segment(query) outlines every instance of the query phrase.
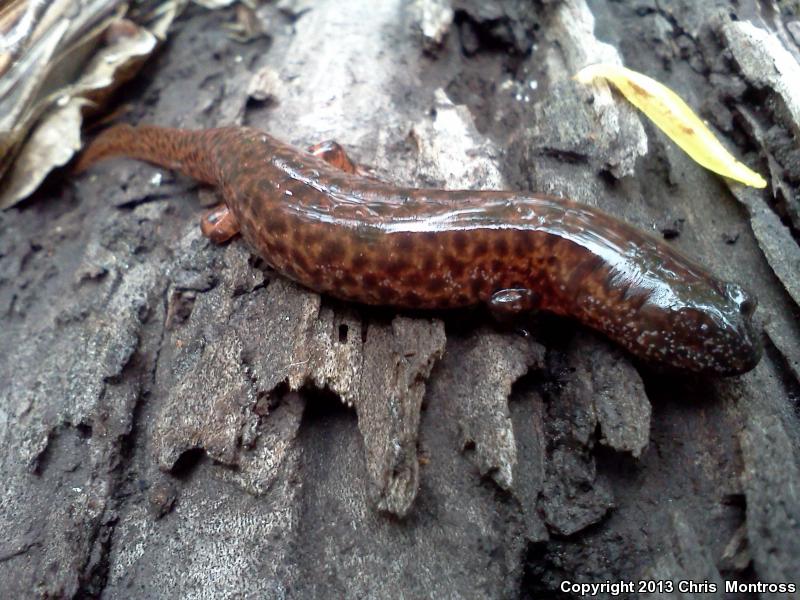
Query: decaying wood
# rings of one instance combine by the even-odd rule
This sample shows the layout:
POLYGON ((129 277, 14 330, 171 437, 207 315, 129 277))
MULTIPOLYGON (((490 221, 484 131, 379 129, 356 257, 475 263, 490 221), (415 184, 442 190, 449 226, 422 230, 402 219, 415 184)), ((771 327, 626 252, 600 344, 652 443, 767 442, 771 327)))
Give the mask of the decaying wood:
POLYGON ((106 597, 536 597, 558 590, 561 583, 651 578, 799 582, 800 574, 800 442, 797 409, 800 339, 797 298, 798 107, 798 87, 789 85, 800 51, 793 36, 799 15, 761 15, 765 2, 452 1, 282 1, 263 5, 255 14, 266 34, 241 44, 224 34, 236 11, 193 8, 177 23, 166 47, 126 91, 132 120, 187 128, 246 122, 301 146, 334 137, 380 177, 406 184, 541 190, 595 204, 643 228, 679 232, 673 243, 725 277, 745 283, 759 295, 768 351, 756 370, 737 379, 705 380, 656 374, 572 323, 544 318, 521 324, 529 333, 494 324, 483 311, 418 315, 352 306, 319 297, 271 273, 238 240, 218 248, 201 237, 196 184, 130 160, 106 163, 81 178, 56 177, 32 199, 0 216, 0 474, 0 578, 9 597, 99 595, 106 597), (747 162, 769 176, 775 197, 729 185, 697 166, 608 88, 581 86, 570 79, 581 66, 615 60, 655 77, 685 96, 747 162))

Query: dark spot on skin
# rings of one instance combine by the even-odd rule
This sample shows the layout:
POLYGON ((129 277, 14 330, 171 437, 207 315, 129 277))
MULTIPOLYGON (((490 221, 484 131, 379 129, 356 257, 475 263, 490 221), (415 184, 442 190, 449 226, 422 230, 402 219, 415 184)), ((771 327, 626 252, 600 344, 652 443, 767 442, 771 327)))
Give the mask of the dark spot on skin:
POLYGON ((369 259, 366 255, 362 254, 358 254, 352 257, 351 263, 352 269, 356 271, 363 271, 369 264, 369 259))
POLYGON ((554 255, 550 255, 547 259, 547 264, 550 266, 552 266, 556 264, 557 262, 557 257, 554 255))
POLYGON ((452 245, 456 252, 460 254, 466 250, 468 243, 468 237, 465 231, 455 231, 452 236, 452 245))
POLYGON ((424 272, 430 272, 435 270, 437 265, 435 260, 433 256, 427 255, 423 260, 422 267, 424 272))
POLYGON ((526 287, 533 290, 536 290, 538 295, 543 295, 542 289, 543 290, 549 286, 540 274, 532 274, 526 279, 527 283, 526 287))
POLYGON ((397 241, 397 249, 402 252, 407 253, 412 251, 414 247, 414 241, 413 236, 408 234, 404 234, 399 237, 397 241))
POLYGON ((495 252, 501 255, 507 254, 509 250, 509 245, 507 240, 503 237, 498 237, 494 242, 494 246, 495 252))
POLYGON ((471 303, 470 298, 466 295, 462 293, 458 293, 460 294, 457 294, 455 299, 456 305, 463 306, 469 305, 471 303))
POLYGON ((377 287, 379 281, 379 277, 374 273, 365 273, 362 278, 363 285, 368 288, 373 288, 377 287))
POLYGON ((318 267, 314 267, 309 271, 310 278, 314 285, 318 287, 322 283, 323 279, 324 272, 322 268, 318 267))
POLYGON ((479 258, 483 256, 487 253, 489 249, 488 244, 485 240, 480 240, 474 245, 473 252, 473 258, 479 258))
POLYGON ((500 273, 502 272, 504 268, 504 264, 502 260, 496 259, 491 262, 491 272, 496 273, 500 273))
POLYGON ((421 273, 418 271, 411 271, 403 276, 403 284, 406 286, 416 288, 421 286, 423 278, 421 273))
POLYGON ((411 291, 406 293, 403 297, 403 301, 407 306, 412 307, 419 307, 422 303, 422 299, 415 291, 411 291))
POLYGON ((424 233, 418 238, 428 245, 437 246, 439 245, 439 241, 438 237, 434 234, 428 233, 424 233))
POLYGON ((383 302, 388 303, 392 302, 395 298, 395 292, 391 288, 383 286, 378 291, 378 295, 382 303, 383 302))
POLYGON ((342 241, 335 239, 329 239, 322 244, 320 255, 320 260, 333 264, 334 263, 340 263, 346 252, 346 247, 342 241))
POLYGON ((342 287, 353 288, 357 286, 357 280, 352 274, 345 272, 340 278, 339 283, 342 287))
POLYGON ((320 237, 318 232, 312 228, 298 228, 295 232, 296 238, 299 244, 301 239, 303 239, 303 243, 307 246, 313 245, 315 242, 319 241, 320 237))
POLYGON ((435 293, 439 292, 444 289, 445 283, 444 279, 440 277, 431 277, 428 281, 425 287, 428 292, 435 293))
POLYGON ((450 256, 446 260, 446 265, 448 270, 453 278, 458 279, 463 276, 465 271, 466 265, 454 257, 450 256))
POLYGON ((269 228, 273 233, 278 234, 283 234, 288 230, 288 226, 286 221, 283 217, 276 214, 272 216, 269 220, 269 228))
POLYGON ((533 235, 526 231, 518 234, 519 241, 526 249, 530 254, 536 250, 536 240, 533 235))
POLYGON ((283 255, 286 251, 286 247, 285 243, 280 240, 276 239, 272 239, 268 244, 269 250, 272 255, 283 255))
POLYGON ((388 277, 395 279, 399 279, 404 271, 409 267, 409 263, 402 259, 385 260, 381 265, 381 267, 388 277))

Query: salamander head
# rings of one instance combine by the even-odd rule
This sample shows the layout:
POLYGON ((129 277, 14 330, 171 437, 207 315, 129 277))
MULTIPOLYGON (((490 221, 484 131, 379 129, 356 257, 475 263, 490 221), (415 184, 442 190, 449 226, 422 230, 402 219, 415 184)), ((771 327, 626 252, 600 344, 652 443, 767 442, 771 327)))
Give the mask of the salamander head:
POLYGON ((637 354, 647 353, 647 357, 672 367, 696 372, 728 376, 742 374, 754 368, 761 358, 762 350, 761 343, 753 322, 753 314, 757 305, 757 299, 738 284, 706 279, 681 286, 671 286, 669 298, 655 294, 642 306, 639 313, 642 323, 648 323, 636 338, 635 343, 639 348, 630 348, 637 354))

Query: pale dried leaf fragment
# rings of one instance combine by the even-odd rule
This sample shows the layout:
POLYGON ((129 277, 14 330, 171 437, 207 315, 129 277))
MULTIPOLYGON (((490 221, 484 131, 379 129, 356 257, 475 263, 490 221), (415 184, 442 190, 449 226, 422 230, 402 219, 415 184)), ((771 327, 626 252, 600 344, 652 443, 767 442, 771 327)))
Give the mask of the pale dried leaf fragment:
POLYGON ((454 12, 449 0, 416 0, 411 7, 412 14, 417 26, 421 32, 425 49, 429 51, 434 51, 442 45, 452 25, 454 18, 454 12))
POLYGON ((247 93, 248 97, 258 102, 276 101, 278 99, 282 85, 279 74, 270 66, 264 66, 253 74, 248 85, 247 93))
POLYGON ((25 198, 35 191, 52 169, 66 164, 81 147, 80 128, 82 121, 82 107, 89 102, 79 96, 66 101, 46 114, 25 143, 16 162, 15 167, 10 173, 0 194, 0 208, 10 206, 25 198))
POLYGON ((51 107, 42 109, 44 115, 33 128, 21 149, 14 169, 7 175, 0 190, 0 209, 12 206, 32 193, 52 169, 65 165, 81 147, 80 134, 82 119, 82 108, 102 99, 123 82, 129 79, 157 45, 157 38, 144 28, 136 27, 133 34, 120 37, 97 53, 82 76, 74 83, 61 89, 56 103, 46 97, 41 100, 43 106, 53 103, 51 107))
POLYGON ((583 68, 574 76, 577 81, 587 84, 599 77, 610 82, 635 106, 639 109, 695 161, 709 170, 752 187, 765 188, 767 183, 763 177, 735 159, 697 115, 676 93, 657 81, 642 74, 619 65, 609 64, 596 64, 583 68))
POLYGON ((209 10, 217 10, 229 7, 238 0, 194 0, 194 3, 200 6, 209 10))
MULTIPOLYGON (((0 82, 0 210, 12 206, 32 193, 52 169, 65 165, 80 148, 80 129, 85 111, 102 105, 114 90, 132 77, 164 38, 170 24, 183 8, 187 0, 170 0, 161 4, 152 14, 146 17, 147 27, 132 22, 124 18, 126 7, 120 0, 100 3, 103 10, 92 10, 72 18, 55 19, 55 25, 46 29, 36 46, 18 60, 0 82)), ((64 4, 69 5, 71 0, 59 0, 64 4)))

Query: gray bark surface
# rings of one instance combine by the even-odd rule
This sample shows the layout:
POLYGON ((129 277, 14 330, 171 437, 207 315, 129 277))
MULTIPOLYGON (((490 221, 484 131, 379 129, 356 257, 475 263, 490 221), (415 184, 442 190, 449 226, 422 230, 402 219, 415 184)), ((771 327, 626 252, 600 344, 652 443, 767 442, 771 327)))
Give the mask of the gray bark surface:
MULTIPOLYGON (((670 2, 415 0, 280 0, 256 11, 265 34, 243 44, 225 34, 236 11, 189 8, 163 49, 124 91, 130 121, 192 128, 247 123, 302 147, 332 137, 383 179, 423 187, 528 189, 559 194, 601 207, 644 229, 674 230, 672 243, 724 277, 745 283, 759 296, 767 351, 757 369, 739 378, 713 380, 656 373, 576 324, 544 316, 524 324, 529 334, 494 324, 484 310, 416 315, 350 305, 309 292, 268 270, 240 240, 214 247, 199 233, 200 204, 214 203, 214 196, 172 173, 127 160, 104 163, 82 177, 57 176, 25 204, 0 214, 0 476, 0 597, 209 598, 501 598, 578 597, 560 590, 560 584, 644 579, 800 582, 800 355, 798 217, 800 162, 799 20, 797 3, 674 0, 670 2), (620 61, 669 85, 702 113, 736 155, 768 177, 775 195, 734 185, 700 168, 612 90, 574 83, 571 77, 582 65, 620 61)), ((676 592, 669 597, 723 597, 722 588, 713 595, 676 592)))

